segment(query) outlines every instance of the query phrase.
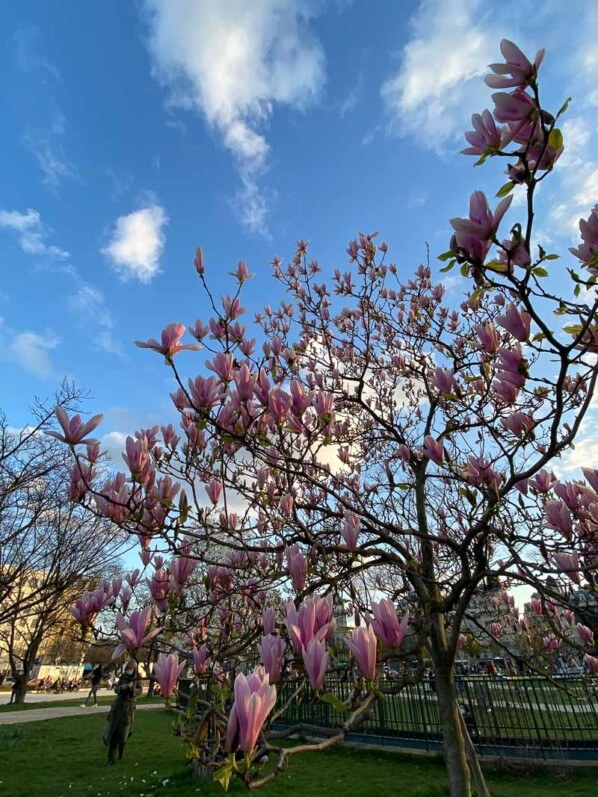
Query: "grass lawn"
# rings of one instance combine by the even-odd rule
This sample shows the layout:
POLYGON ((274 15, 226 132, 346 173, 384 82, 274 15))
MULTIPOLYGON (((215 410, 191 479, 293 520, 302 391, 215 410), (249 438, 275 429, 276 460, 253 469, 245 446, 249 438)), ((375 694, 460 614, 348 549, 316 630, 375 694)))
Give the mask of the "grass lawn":
MULTIPOLYGON (((224 794, 219 785, 195 780, 186 764, 182 746, 170 731, 171 718, 166 711, 137 713, 135 731, 127 746, 125 762, 114 767, 108 767, 101 736, 105 716, 95 715, 0 727, 0 794, 4 797, 113 797, 120 795, 151 797, 158 795, 184 797, 199 794, 208 796, 224 794)), ((404 797, 441 797, 447 793, 443 765, 439 760, 374 751, 358 751, 347 748, 299 757, 283 775, 259 792, 266 797, 382 797, 393 795, 404 797)), ((489 773, 489 781, 494 797, 563 797, 594 797, 597 777, 596 770, 557 775, 544 771, 531 777, 518 778, 504 774, 489 773)), ((242 787, 234 784, 229 793, 238 795, 246 793, 242 787)))

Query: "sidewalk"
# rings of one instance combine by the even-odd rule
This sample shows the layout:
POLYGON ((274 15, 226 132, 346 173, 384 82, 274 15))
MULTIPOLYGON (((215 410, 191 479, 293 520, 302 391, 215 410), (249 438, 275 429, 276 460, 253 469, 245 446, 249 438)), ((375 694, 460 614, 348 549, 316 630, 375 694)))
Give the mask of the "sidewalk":
MULTIPOLYGON (((107 714, 110 708, 110 705, 102 705, 95 708, 84 708, 80 706, 66 707, 67 706, 55 707, 51 707, 22 711, 8 712, 0 713, 0 726, 47 720, 67 717, 89 715, 107 714)), ((164 708, 162 703, 152 703, 150 704, 137 704, 137 710, 140 711, 152 710, 164 708)))
MULTIPOLYGON (((61 701, 72 700, 74 704, 79 704, 85 700, 89 692, 89 687, 73 692, 59 692, 61 693, 28 691, 26 698, 27 704, 36 703, 42 703, 50 701, 61 701)), ((4 690, 0 692, 0 706, 8 704, 10 699, 10 690, 4 690)), ((98 691, 98 697, 114 697, 114 691, 107 688, 103 688, 98 691)))

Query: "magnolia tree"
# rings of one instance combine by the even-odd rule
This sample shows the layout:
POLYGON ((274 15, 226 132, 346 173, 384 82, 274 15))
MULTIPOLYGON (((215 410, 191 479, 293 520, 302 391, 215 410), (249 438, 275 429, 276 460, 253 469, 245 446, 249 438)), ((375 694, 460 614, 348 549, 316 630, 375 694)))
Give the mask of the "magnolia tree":
MULTIPOLYGON (((585 481, 563 482, 552 474, 553 461, 571 446, 590 407, 597 376, 598 209, 580 224, 582 241, 571 253, 569 269, 534 243, 535 193, 564 150, 559 118, 543 108, 537 79, 543 51, 531 63, 512 42, 501 42, 505 62, 491 66, 494 109, 474 116, 465 153, 505 163, 509 179, 494 210, 480 190, 471 195, 469 217, 450 220, 454 232, 441 271, 460 268, 465 292, 461 304, 447 302, 442 282, 435 283, 428 263, 406 278, 387 259, 387 246, 364 234, 348 246, 349 266, 325 282, 303 241, 287 266, 275 258, 272 277, 286 292, 286 300, 257 314, 254 338, 242 320, 241 290, 250 275, 244 262, 231 274, 237 288, 218 302, 208 288, 201 249, 194 265, 214 313, 189 328, 195 343, 183 343, 184 325, 169 324, 159 339, 137 344, 161 354, 179 387, 171 396, 181 424, 142 430, 126 441, 126 470, 100 486, 94 478, 96 448, 81 448, 94 425, 60 415, 65 440, 76 452, 71 494, 139 538, 145 571, 135 577, 148 588, 152 607, 118 617, 119 649, 134 653, 151 639, 163 649, 155 670, 165 695, 171 694, 186 659, 192 663, 200 682, 194 704, 191 750, 203 772, 211 772, 226 785, 236 775, 252 788, 275 776, 297 752, 331 746, 362 721, 381 692, 381 660, 408 650, 410 660, 424 652, 433 664, 451 796, 470 796, 472 777, 480 794, 488 794, 456 700, 453 666, 472 598, 491 578, 533 586, 541 596, 541 613, 562 596, 546 579, 551 574, 594 588, 598 545, 598 470, 585 469, 585 481), (286 707, 277 697, 288 681, 294 697, 332 702, 346 713, 337 733, 319 743, 280 747, 270 726, 286 707), (343 644, 334 628, 345 607, 356 619, 344 649, 356 662, 354 691, 342 707, 326 690, 343 644), (527 199, 521 221, 498 232, 516 186, 523 186, 527 199), (203 373, 184 377, 179 356, 184 349, 208 352, 203 373)), ((78 608, 82 622, 92 624, 106 596, 87 595, 78 608)))

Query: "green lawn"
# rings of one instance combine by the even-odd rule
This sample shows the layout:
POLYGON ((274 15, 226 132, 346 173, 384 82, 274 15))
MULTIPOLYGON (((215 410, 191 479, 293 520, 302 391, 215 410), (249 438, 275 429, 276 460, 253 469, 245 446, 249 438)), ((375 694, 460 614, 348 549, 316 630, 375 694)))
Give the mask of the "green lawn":
MULTIPOLYGON (((0 794, 4 797, 111 797, 128 794, 132 797, 218 795, 223 793, 218 783, 207 784, 193 779, 180 743, 170 732, 171 718, 166 711, 138 712, 135 731, 128 743, 125 762, 115 767, 108 767, 101 736, 105 716, 91 714, 81 717, 0 727, 0 794)), ((347 748, 299 757, 274 783, 261 790, 264 797, 384 797, 395 794, 404 797, 441 797, 447 793, 442 763, 435 759, 412 757, 386 752, 359 751, 347 748)), ((559 776, 546 772, 524 779, 490 772, 489 780, 494 797, 563 797, 589 797, 595 795, 596 771, 585 771, 559 776)), ((229 793, 239 795, 246 792, 236 784, 229 793)))

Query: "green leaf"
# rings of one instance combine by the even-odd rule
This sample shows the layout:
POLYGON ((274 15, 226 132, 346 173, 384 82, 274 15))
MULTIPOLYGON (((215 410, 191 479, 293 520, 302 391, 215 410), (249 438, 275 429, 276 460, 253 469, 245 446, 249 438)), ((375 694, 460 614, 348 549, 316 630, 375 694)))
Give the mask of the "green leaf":
POLYGON ((440 273, 446 273, 452 270, 457 260, 453 259, 447 265, 440 269, 440 273))
POLYGON ((228 791, 229 786, 231 777, 233 772, 233 764, 234 763, 230 762, 214 772, 213 779, 220 783, 225 791, 228 791))
POLYGON ((563 145, 563 136, 561 131, 557 128, 553 128, 549 133, 548 142, 548 146, 550 147, 555 151, 559 150, 563 145))
POLYGON ((448 251, 443 253, 437 256, 437 259, 444 262, 454 257, 454 253, 450 250, 448 251))
POLYGON ((319 698, 323 702, 329 704, 333 707, 335 711, 340 712, 346 712, 349 708, 332 693, 325 693, 319 698))
POLYGON ((558 119, 567 110, 572 98, 568 97, 559 110, 556 117, 558 119))
POLYGON ((515 182, 509 181, 503 185, 496 194, 496 198, 501 198, 506 196, 512 191, 515 186, 515 182))
POLYGON ((569 334, 574 335, 578 335, 582 330, 582 325, 570 325, 563 327, 563 331, 569 334))
POLYGON ((549 272, 544 268, 539 266, 534 268, 532 273, 536 276, 539 277, 549 277, 549 272))
POLYGON ((469 264, 465 263, 461 265, 460 272, 462 276, 467 277, 468 277, 470 273, 470 269, 469 264))
POLYGON ((510 267, 507 265, 509 264, 494 260, 486 264, 485 263, 485 268, 494 272, 502 273, 506 273, 510 267))
POLYGON ((555 260, 560 258, 561 257, 557 254, 547 254, 544 259, 547 260, 555 260))

